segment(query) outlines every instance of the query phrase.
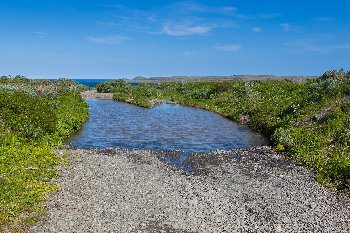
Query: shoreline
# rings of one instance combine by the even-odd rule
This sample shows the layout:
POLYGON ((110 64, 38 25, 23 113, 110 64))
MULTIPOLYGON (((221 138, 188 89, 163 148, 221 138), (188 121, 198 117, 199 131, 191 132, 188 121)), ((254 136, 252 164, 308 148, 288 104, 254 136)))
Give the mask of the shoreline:
POLYGON ((31 232, 49 232, 53 230, 66 232, 79 231, 108 232, 112 231, 125 232, 233 232, 241 231, 258 232, 272 232, 321 231, 346 232, 350 231, 350 198, 340 193, 326 189, 316 182, 313 174, 308 172, 302 167, 294 165, 289 159, 274 152, 268 147, 254 147, 227 151, 214 151, 207 153, 191 153, 188 163, 196 166, 195 172, 188 174, 165 163, 160 155, 165 152, 153 150, 101 149, 69 149, 57 151, 61 155, 67 152, 71 155, 72 165, 67 167, 59 167, 61 175, 58 181, 62 189, 51 196, 47 216, 44 222, 33 228, 31 232))

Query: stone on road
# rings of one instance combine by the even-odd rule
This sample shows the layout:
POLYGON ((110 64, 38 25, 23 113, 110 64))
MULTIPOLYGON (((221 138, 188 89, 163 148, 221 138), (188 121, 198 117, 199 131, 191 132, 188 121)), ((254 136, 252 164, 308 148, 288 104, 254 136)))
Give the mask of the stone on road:
POLYGON ((203 154, 192 154, 187 163, 195 168, 192 174, 187 174, 165 163, 151 151, 114 149, 96 150, 68 150, 74 161, 69 167, 62 167, 59 181, 60 191, 51 195, 47 216, 44 221, 30 231, 33 232, 201 232, 350 232, 350 202, 347 196, 328 190, 317 183, 311 174, 275 154, 267 148, 238 149, 231 151, 220 151, 203 154))

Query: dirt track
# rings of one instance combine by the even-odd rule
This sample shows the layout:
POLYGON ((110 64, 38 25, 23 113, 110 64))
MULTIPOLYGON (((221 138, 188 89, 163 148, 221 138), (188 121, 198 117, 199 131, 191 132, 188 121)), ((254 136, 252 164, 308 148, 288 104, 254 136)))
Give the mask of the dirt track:
POLYGON ((192 174, 186 174, 163 162, 161 156, 154 151, 117 149, 89 150, 69 150, 74 161, 71 166, 62 168, 60 182, 61 190, 51 197, 47 219, 31 232, 231 232, 350 232, 350 202, 348 197, 328 190, 316 182, 313 176, 273 152, 267 147, 240 149, 229 151, 217 151, 206 154, 192 154, 188 163, 196 168, 192 174))

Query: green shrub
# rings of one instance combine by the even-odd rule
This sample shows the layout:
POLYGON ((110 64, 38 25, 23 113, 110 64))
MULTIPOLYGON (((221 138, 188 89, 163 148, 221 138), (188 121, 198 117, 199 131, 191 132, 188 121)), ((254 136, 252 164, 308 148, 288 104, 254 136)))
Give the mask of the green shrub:
POLYGON ((98 83, 96 87, 97 91, 97 92, 102 93, 111 93, 121 91, 119 90, 125 91, 132 87, 132 86, 123 80, 112 80, 110 81, 105 82, 101 83, 98 83))
POLYGON ((20 76, 15 78, 4 76, 0 78, 0 231, 21 231, 39 220, 43 213, 45 207, 40 203, 44 201, 50 191, 57 189, 56 185, 49 181, 58 175, 53 166, 63 164, 62 160, 53 153, 53 148, 57 148, 74 131, 81 127, 88 116, 88 108, 77 89, 73 88, 76 84, 67 80, 54 81, 46 80, 30 80, 20 76), (1 89, 5 84, 6 88, 1 89))
POLYGON ((4 123, 7 128, 11 129, 12 132, 20 135, 26 138, 38 139, 46 134, 56 131, 57 119, 54 108, 46 98, 42 98, 38 96, 29 95, 24 92, 14 92, 12 93, 0 93, 0 116, 4 123))

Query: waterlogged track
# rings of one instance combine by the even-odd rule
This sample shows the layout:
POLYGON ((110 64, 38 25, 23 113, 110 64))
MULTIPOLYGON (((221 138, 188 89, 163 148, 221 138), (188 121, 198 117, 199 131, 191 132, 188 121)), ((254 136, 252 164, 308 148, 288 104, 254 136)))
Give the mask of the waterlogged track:
MULTIPOLYGON (((294 166, 285 159, 272 152, 267 146, 257 148, 239 149, 206 153, 192 153, 186 163, 193 168, 193 173, 186 174, 163 162, 161 154, 167 153, 148 150, 126 150, 116 149, 88 150, 78 149, 69 151, 74 161, 71 166, 62 168, 60 182, 61 190, 51 197, 47 218, 42 224, 34 228, 31 232, 350 232, 350 202, 349 198, 326 189, 316 182, 312 176, 299 167, 294 166)), ((174 156, 174 152, 168 152, 174 156)))
POLYGON ((240 126, 214 113, 199 109, 185 107, 178 105, 162 104, 151 109, 140 108, 134 105, 107 100, 88 99, 87 102, 90 108, 90 119, 76 137, 72 139, 71 143, 74 147, 81 148, 105 148, 109 147, 135 149, 155 149, 193 151, 207 151, 219 149, 228 149, 264 145, 267 141, 260 135, 253 132, 247 127, 240 126))

